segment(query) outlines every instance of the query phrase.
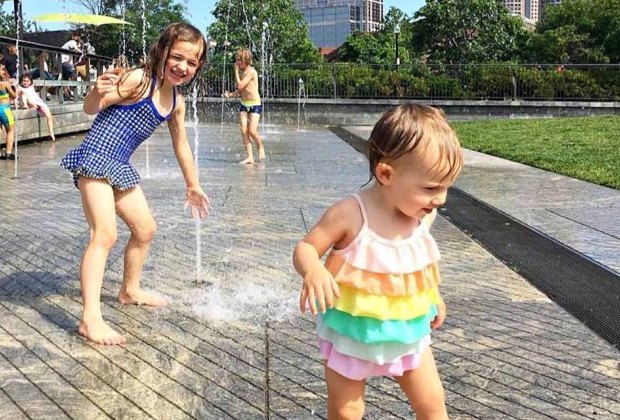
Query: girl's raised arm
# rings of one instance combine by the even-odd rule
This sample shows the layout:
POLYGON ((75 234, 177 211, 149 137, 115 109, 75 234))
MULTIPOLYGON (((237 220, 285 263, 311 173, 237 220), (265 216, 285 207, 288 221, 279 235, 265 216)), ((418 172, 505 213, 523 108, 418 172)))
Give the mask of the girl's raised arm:
POLYGON ((123 75, 118 71, 112 71, 101 74, 97 79, 94 87, 87 95, 84 100, 83 110, 87 114, 95 114, 111 105, 120 103, 133 95, 140 88, 142 83, 149 83, 151 80, 144 80, 144 71, 141 69, 134 69, 123 75))

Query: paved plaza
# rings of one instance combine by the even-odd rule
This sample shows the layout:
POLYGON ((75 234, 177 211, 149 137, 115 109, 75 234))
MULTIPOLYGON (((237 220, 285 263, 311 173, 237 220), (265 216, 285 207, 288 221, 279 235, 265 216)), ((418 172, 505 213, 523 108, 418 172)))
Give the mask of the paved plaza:
MULTIPOLYGON (((17 180, 12 162, 0 162, 0 419, 225 419, 305 419, 326 417, 326 392, 312 316, 298 314, 298 296, 301 280, 292 268, 291 255, 295 244, 331 203, 358 190, 369 179, 366 159, 326 128, 263 127, 268 156, 265 164, 239 165, 241 142, 236 126, 216 125, 188 127, 189 139, 198 151, 201 184, 212 200, 212 214, 201 224, 183 214, 184 184, 166 131, 158 131, 133 159, 143 178, 142 185, 159 226, 145 268, 143 285, 170 300, 168 308, 158 310, 116 303, 122 272, 122 251, 129 232, 119 223, 119 240, 109 258, 102 294, 104 317, 129 340, 125 347, 106 347, 87 343, 76 334, 81 308, 78 271, 88 232, 78 193, 67 172, 60 168, 58 160, 81 140, 80 136, 20 147, 17 180)), ((449 315, 443 327, 433 335, 433 346, 452 419, 616 419, 620 417, 620 353, 441 216, 432 231, 442 252, 442 289, 449 315)), ((577 251, 620 275, 620 192, 467 151, 466 166, 456 186, 577 251)), ((367 419, 412 418, 406 399, 392 380, 384 378, 367 382, 367 419)), ((349 130, 367 138, 368 128, 353 127, 349 130)))

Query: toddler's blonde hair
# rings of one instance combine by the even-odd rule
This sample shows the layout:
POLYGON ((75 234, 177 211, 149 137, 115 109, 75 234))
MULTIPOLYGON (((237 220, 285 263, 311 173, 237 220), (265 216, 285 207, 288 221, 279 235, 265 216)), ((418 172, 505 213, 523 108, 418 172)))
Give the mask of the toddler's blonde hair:
POLYGON ((384 113, 373 128, 367 146, 367 152, 370 168, 371 177, 376 177, 376 165, 383 161, 391 163, 410 153, 415 153, 416 157, 423 157, 426 149, 431 143, 435 143, 439 151, 439 158, 432 168, 436 173, 441 174, 443 179, 455 180, 463 166, 463 154, 456 134, 448 122, 443 111, 426 105, 414 104, 406 104, 394 108, 384 113))

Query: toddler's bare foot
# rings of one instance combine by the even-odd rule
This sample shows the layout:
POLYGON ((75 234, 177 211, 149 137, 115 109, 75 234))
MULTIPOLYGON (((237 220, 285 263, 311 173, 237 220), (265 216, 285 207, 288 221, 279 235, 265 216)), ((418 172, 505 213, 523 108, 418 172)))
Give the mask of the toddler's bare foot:
POLYGON ((167 301, 162 298, 143 291, 141 290, 137 290, 139 291, 130 293, 121 291, 118 296, 118 301, 123 304, 127 304, 144 305, 156 307, 162 307, 167 305, 167 301))
POLYGON ((249 157, 244 160, 239 162, 241 164, 252 164, 254 163, 254 159, 249 157))
POLYGON ((126 339, 121 335, 106 324, 103 320, 99 320, 86 322, 82 320, 79 325, 78 330, 79 334, 88 340, 97 344, 110 345, 122 345, 126 343, 126 339))
POLYGON ((259 161, 263 161, 265 158, 265 152, 263 147, 260 147, 259 150, 259 161))

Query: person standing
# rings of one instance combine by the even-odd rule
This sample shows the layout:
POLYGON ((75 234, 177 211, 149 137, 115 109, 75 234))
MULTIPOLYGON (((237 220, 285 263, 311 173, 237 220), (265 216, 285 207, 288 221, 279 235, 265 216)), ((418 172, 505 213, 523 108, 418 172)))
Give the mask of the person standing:
MULTIPOLYGON (((73 54, 61 54, 61 64, 62 80, 65 81, 74 80, 76 71, 73 61, 73 54)), ((73 31, 71 35, 71 39, 61 46, 61 48, 72 51, 80 53, 81 52, 80 45, 81 36, 77 31, 73 31)), ((67 96, 73 96, 72 92, 68 86, 65 86, 63 90, 67 96)))
POLYGON ((249 49, 245 48, 241 48, 236 52, 235 59, 234 70, 236 85, 236 90, 233 92, 224 91, 224 97, 228 98, 233 97, 238 97, 241 99, 240 110, 240 128, 247 157, 239 163, 244 164, 254 164, 254 158, 251 141, 252 140, 256 143, 258 150, 258 155, 259 161, 265 160, 265 153, 262 137, 257 133, 258 124, 262 110, 262 106, 258 86, 258 75, 256 70, 252 65, 252 55, 249 49))

